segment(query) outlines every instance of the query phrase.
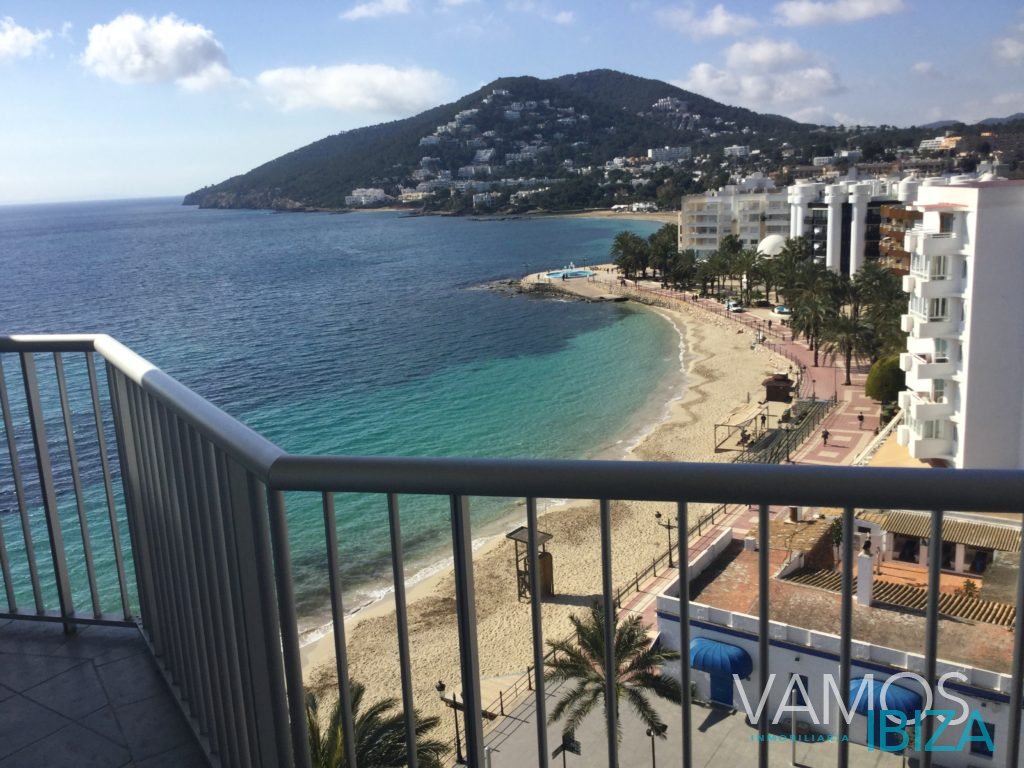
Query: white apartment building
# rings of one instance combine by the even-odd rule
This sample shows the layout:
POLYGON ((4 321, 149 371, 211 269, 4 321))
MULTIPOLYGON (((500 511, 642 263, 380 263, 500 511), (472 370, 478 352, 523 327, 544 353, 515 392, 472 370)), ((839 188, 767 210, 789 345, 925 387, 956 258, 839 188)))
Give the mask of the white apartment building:
POLYGON ((691 149, 689 146, 673 147, 666 146, 658 148, 651 148, 647 150, 647 155, 649 159, 655 162, 670 162, 682 160, 689 160, 691 156, 691 149))
POLYGON ((377 188, 357 188, 352 190, 351 194, 345 197, 345 205, 350 207, 371 205, 392 200, 393 198, 385 193, 383 189, 377 188))
POLYGON ((818 182, 802 181, 788 188, 790 215, 789 237, 805 237, 810 243, 814 257, 833 271, 853 276, 861 269, 867 259, 878 256, 880 209, 881 204, 905 200, 897 177, 860 180, 846 180, 832 184, 818 182))
POLYGON ((699 260, 706 258, 719 248, 723 238, 731 234, 738 235, 744 247, 756 247, 767 235, 778 234, 784 237, 788 235, 790 214, 786 190, 776 190, 772 181, 757 172, 735 184, 703 194, 684 196, 679 217, 679 250, 694 249, 699 260))
POLYGON ((958 468, 1024 468, 1024 181, 926 179, 916 191, 911 207, 922 212, 922 223, 906 234, 905 249, 911 253, 911 273, 904 277, 904 289, 910 293, 908 313, 902 317, 902 329, 909 334, 907 352, 901 355, 900 366, 906 373, 907 390, 899 398, 907 419, 898 429, 898 441, 916 458, 958 468))

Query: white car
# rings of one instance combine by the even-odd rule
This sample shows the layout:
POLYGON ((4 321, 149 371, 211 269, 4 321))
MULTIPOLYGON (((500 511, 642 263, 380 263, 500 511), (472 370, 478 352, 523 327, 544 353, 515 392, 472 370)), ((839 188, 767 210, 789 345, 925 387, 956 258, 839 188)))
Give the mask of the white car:
POLYGON ((727 311, 732 312, 744 312, 745 310, 740 302, 735 300, 729 300, 726 304, 727 311))

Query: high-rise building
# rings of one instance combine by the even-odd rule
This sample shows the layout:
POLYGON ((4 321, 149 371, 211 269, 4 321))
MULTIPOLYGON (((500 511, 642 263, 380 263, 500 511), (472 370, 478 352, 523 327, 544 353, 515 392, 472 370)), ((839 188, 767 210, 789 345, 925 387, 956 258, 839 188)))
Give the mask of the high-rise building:
POLYGON ((908 416, 898 430, 898 440, 916 458, 959 468, 1024 468, 1024 340, 1024 242, 1021 237, 1021 218, 1024 213, 1024 181, 929 179, 920 184, 907 206, 921 213, 921 221, 905 234, 905 248, 910 254, 910 274, 903 278, 904 288, 910 295, 908 313, 902 317, 902 329, 909 334, 907 352, 901 355, 900 366, 906 373, 907 390, 901 394, 900 404, 908 416))

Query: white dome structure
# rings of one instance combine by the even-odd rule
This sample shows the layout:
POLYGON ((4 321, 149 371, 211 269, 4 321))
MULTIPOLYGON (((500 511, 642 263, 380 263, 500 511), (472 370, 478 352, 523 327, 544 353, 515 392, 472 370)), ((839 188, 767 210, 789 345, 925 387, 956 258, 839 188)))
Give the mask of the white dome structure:
POLYGON ((762 239, 757 247, 757 252, 769 258, 777 256, 784 249, 786 242, 786 238, 778 234, 771 234, 762 239))

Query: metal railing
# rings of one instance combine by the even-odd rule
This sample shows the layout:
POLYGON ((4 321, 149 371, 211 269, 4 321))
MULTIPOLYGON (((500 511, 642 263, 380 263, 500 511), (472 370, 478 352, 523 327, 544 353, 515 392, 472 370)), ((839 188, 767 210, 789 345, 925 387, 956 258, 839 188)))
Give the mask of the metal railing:
MULTIPOLYGON (((415 713, 399 512, 400 494, 422 494, 446 498, 450 512, 466 757, 472 767, 485 764, 472 550, 471 496, 526 498, 533 670, 545 667, 537 547, 537 498, 597 499, 601 547, 601 606, 605 619, 605 669, 614 667, 615 592, 613 586, 611 503, 616 499, 674 503, 678 530, 688 530, 691 503, 757 505, 759 521, 759 651, 755 675, 763 692, 769 686, 769 506, 835 506, 843 509, 844 544, 839 665, 840 690, 848 690, 851 662, 853 508, 933 509, 933 539, 941 534, 942 509, 1024 512, 1024 471, 946 471, 657 462, 559 461, 317 456, 290 456, 109 337, 99 336, 0 336, 0 361, 17 360, 25 396, 14 398, 6 385, 0 394, 11 479, 0 491, 17 508, 23 541, 0 540, 7 618, 138 624, 205 748, 223 766, 309 766, 310 758, 284 492, 315 494, 323 517, 345 749, 351 766, 356 764, 338 547, 335 493, 384 494, 380 515, 389 524, 403 711, 409 765, 416 766, 415 713), (64 398, 61 379, 76 356, 84 356, 85 384, 64 398), (97 568, 97 516, 111 528, 103 568, 97 568), (54 381, 39 383, 38 362, 59 355, 54 381), (48 437, 47 427, 71 423, 61 444, 48 437), (74 547, 64 535, 78 522, 85 531, 74 547), (82 452, 85 422, 100 435, 82 452), (95 363, 101 362, 108 395, 101 396, 95 363), (122 605, 112 618, 102 608, 110 599, 122 605), (83 522, 72 496, 88 501, 83 522), (43 539, 49 545, 49 562, 36 544, 43 539), (31 452, 36 471, 27 473, 25 458, 31 452), (59 422, 53 418, 57 401, 64 410, 59 422), (123 522, 131 546, 118 535, 123 522), (100 438, 113 433, 114 446, 100 438)), ((939 558, 932 559, 926 629, 925 679, 935 680, 939 558)), ((544 675, 534 674, 538 766, 549 765, 544 675)), ((1024 645, 1019 631, 1014 639, 1011 711, 1019 712, 1024 674, 1024 645)), ((684 696, 680 712, 684 767, 693 765, 690 699, 684 696)), ((606 707, 607 761, 618 766, 618 707, 606 707)), ((1020 719, 1011 717, 1004 742, 1009 764, 1016 764, 1020 750, 1020 719)), ((768 765, 768 713, 759 722, 758 765, 768 765)), ((849 744, 838 738, 837 765, 847 766, 849 744)), ((681 664, 682 691, 690 690, 690 665, 681 664)), ((689 615, 688 590, 680 590, 681 616, 689 615)), ((614 676, 607 676, 605 696, 616 699, 614 676)), ((1024 615, 1024 584, 1018 583, 1017 611, 1024 615)), ((681 648, 689 647, 689 625, 681 624, 681 648)), ((679 578, 686 583, 689 569, 684 557, 679 578)))

